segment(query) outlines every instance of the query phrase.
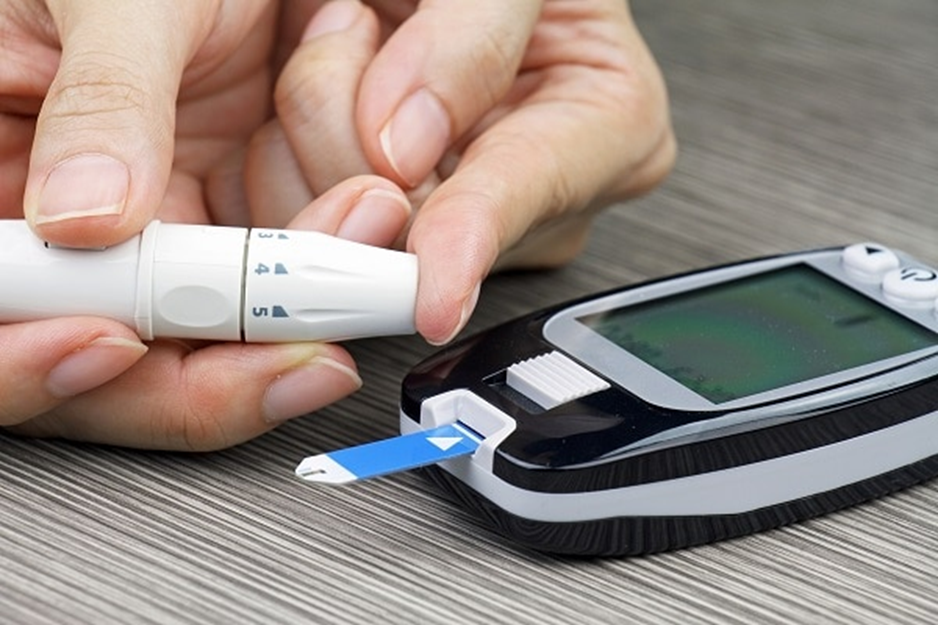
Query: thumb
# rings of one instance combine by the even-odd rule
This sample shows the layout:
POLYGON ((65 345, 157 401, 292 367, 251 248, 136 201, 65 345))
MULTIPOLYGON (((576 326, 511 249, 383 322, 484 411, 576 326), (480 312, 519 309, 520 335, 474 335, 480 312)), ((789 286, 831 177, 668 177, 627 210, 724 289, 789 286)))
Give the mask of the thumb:
POLYGON ((58 30, 62 47, 60 64, 38 117, 24 199, 24 215, 40 236, 49 242, 78 247, 104 246, 117 243, 140 231, 156 212, 168 182, 173 157, 176 95, 189 51, 188 44, 196 38, 193 11, 172 9, 171 3, 85 0, 81 2, 50 2, 50 12, 58 30))

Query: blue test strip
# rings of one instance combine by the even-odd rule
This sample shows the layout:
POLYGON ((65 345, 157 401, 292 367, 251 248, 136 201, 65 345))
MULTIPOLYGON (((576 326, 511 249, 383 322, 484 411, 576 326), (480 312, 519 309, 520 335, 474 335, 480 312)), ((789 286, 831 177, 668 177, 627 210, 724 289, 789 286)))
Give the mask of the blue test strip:
POLYGON ((296 468, 295 473, 304 480, 330 484, 341 484, 417 468, 475 452, 481 441, 478 435, 460 424, 456 423, 370 443, 305 458, 296 468))

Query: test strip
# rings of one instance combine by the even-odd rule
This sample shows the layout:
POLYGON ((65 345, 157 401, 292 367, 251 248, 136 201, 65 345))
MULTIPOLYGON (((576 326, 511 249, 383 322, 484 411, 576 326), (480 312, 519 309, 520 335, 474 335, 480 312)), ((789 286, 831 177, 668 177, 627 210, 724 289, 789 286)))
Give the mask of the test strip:
POLYGON ((330 484, 342 484, 422 467, 475 452, 481 441, 480 436, 460 423, 456 423, 322 454, 306 457, 295 469, 295 474, 306 481, 330 484))

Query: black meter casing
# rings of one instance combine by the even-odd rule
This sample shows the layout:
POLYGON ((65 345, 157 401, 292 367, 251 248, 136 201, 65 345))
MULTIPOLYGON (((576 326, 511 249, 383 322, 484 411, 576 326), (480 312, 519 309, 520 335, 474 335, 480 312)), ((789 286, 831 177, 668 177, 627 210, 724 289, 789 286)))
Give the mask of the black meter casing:
MULTIPOLYGON (((884 288, 889 273, 912 269, 933 271, 903 254, 865 243, 867 254, 893 253, 896 266, 850 266, 857 246, 760 259, 651 282, 569 302, 522 317, 447 347, 415 367, 402 383, 401 430, 410 432, 457 420, 483 436, 485 450, 426 469, 431 479, 510 539, 543 551, 587 556, 638 555, 691 546, 765 530, 824 514, 901 489, 938 475, 938 319, 928 297, 884 288), (804 298, 774 326, 837 327, 843 346, 827 349, 852 354, 856 337, 873 336, 872 354, 842 371, 820 369, 821 375, 771 388, 750 375, 757 389, 734 390, 735 380, 710 380, 692 370, 702 362, 693 354, 687 362, 663 364, 669 344, 635 340, 633 329, 648 323, 664 324, 666 334, 685 317, 697 321, 739 298, 759 299, 758 309, 788 308, 787 298, 804 298), (581 333, 585 341, 601 340, 612 356, 591 362, 593 347, 578 347, 581 333), (617 335, 592 323, 595 316, 623 315, 617 335), (550 325, 563 322, 573 327, 574 339, 557 338, 550 325), (671 377, 693 391, 671 401, 671 377), (769 279, 778 283, 775 294, 759 295, 769 279), (615 350, 630 352, 628 361, 617 362, 615 350), (524 367, 534 363, 534 383, 524 367)), ((732 321, 728 333, 746 335, 746 324, 768 323, 757 310, 732 321)), ((766 349, 790 350, 792 327, 784 327, 766 349)), ((796 376, 802 360, 825 346, 803 345, 791 368, 796 376)), ((719 354, 700 357, 731 369, 719 354)), ((694 345, 706 345, 698 335, 678 336, 694 345)), ((760 368, 735 352, 740 367, 760 368)), ((766 366, 774 377, 774 361, 766 366)))

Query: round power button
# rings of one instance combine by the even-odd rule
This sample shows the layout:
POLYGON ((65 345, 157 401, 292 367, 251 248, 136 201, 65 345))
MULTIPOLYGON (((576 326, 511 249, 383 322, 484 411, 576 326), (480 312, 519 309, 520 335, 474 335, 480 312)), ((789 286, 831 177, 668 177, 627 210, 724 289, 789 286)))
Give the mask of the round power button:
POLYGON ((891 271, 885 275, 882 285, 883 291, 888 299, 900 305, 919 308, 925 308, 933 306, 938 294, 938 273, 932 269, 920 266, 909 266, 891 271))

